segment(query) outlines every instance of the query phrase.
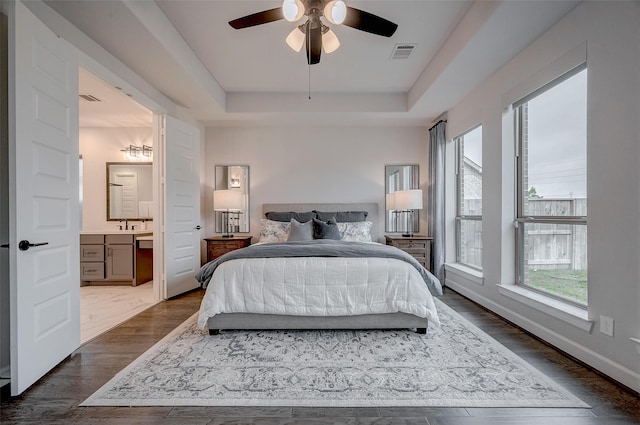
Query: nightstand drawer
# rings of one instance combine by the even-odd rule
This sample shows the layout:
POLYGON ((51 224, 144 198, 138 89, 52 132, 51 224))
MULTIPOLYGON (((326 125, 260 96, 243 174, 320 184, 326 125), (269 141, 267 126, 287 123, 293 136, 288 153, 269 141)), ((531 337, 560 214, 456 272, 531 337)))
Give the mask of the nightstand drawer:
POLYGON ((243 241, 229 241, 227 242, 219 242, 214 245, 214 252, 219 252, 224 253, 228 251, 235 250, 244 247, 245 245, 243 241))
POLYGON ((427 241, 397 240, 392 244, 399 248, 408 252, 411 251, 424 251, 427 246, 427 241))
POLYGON ((231 239, 219 237, 211 238, 205 238, 207 251, 207 261, 211 261, 222 255, 234 250, 246 247, 250 245, 252 237, 248 236, 249 237, 235 237, 231 239))
POLYGON ((421 265, 427 269, 430 269, 431 255, 431 238, 422 236, 405 237, 385 235, 387 245, 393 246, 407 253, 417 260, 421 265))

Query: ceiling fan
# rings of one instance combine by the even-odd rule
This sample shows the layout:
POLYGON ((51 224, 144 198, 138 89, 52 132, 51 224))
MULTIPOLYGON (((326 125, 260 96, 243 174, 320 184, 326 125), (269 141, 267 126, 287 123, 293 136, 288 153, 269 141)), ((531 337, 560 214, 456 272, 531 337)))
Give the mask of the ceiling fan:
POLYGON ((303 16, 307 16, 307 21, 295 28, 286 38, 287 44, 294 50, 299 52, 304 44, 306 48, 307 63, 310 65, 319 63, 322 49, 327 53, 335 51, 340 45, 338 38, 328 26, 324 25, 320 18, 323 17, 329 22, 336 25, 345 25, 359 30, 386 37, 391 37, 399 25, 371 13, 347 6, 343 0, 283 0, 281 7, 262 11, 233 20, 228 23, 236 30, 285 19, 290 22, 298 21, 303 16))

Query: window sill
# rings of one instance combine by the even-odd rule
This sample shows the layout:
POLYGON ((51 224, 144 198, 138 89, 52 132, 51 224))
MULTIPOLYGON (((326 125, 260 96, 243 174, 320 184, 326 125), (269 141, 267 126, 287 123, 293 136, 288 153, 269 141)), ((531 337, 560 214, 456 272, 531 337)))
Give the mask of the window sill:
POLYGON ((536 292, 514 285, 500 285, 499 283, 498 287, 500 294, 547 314, 557 319, 561 320, 590 334, 594 322, 588 318, 588 311, 579 307, 574 306, 536 292))
POLYGON ((484 280, 483 271, 469 267, 460 263, 445 263, 445 270, 447 278, 453 281, 457 281, 456 278, 457 277, 470 281, 478 285, 483 286, 484 284, 484 280))

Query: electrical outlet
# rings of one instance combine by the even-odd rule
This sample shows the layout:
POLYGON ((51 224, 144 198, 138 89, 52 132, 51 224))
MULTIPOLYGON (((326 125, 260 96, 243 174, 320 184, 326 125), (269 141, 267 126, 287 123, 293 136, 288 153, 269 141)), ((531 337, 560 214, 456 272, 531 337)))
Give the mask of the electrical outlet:
POLYGON ((605 316, 600 315, 600 332, 611 337, 613 337, 614 333, 614 319, 606 316, 605 316))

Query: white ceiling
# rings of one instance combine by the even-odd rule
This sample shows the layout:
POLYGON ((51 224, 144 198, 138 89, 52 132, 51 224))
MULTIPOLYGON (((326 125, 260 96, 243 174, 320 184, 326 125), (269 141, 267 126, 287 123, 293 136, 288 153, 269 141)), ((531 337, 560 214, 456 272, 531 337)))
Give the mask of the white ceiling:
MULTIPOLYGON (((183 106, 197 119, 209 126, 329 123, 355 125, 427 125, 452 106, 574 7, 579 1, 513 0, 500 1, 424 0, 347 0, 348 5, 380 16, 398 24, 398 31, 389 39, 343 26, 330 25, 341 42, 340 49, 330 54, 323 54, 320 63, 309 67, 304 54, 292 51, 283 40, 296 25, 283 20, 239 30, 230 27, 227 21, 253 13, 279 6, 280 0, 92 0, 44 0, 47 4, 178 105, 183 106), (409 59, 390 60, 395 44, 414 43, 418 46, 409 59)), ((96 126, 101 118, 104 124, 122 119, 123 105, 117 104, 111 112, 104 103, 91 120, 96 126)), ((102 85, 85 74, 81 82, 81 90, 89 92, 102 85)))
POLYGON ((81 67, 79 73, 79 127, 150 127, 152 123, 152 113, 125 94, 81 67), (89 101, 81 96, 89 95, 99 100, 89 101))

